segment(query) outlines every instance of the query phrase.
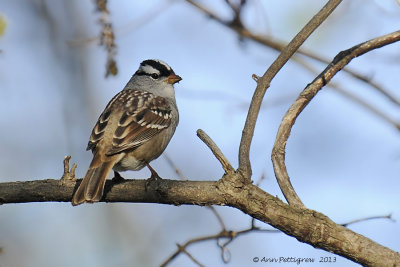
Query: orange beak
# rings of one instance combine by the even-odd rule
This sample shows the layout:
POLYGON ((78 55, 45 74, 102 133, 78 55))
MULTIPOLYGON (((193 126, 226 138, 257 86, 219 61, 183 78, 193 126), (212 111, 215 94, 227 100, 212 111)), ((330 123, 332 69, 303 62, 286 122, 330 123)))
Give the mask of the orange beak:
POLYGON ((168 76, 166 80, 168 82, 166 83, 173 84, 174 84, 182 80, 183 79, 179 76, 174 74, 172 74, 168 76))

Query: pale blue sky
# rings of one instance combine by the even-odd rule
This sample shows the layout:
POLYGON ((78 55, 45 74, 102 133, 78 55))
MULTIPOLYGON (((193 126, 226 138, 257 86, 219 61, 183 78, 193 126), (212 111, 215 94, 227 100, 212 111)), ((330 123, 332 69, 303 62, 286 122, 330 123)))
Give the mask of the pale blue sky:
MULTIPOLYGON (((104 79, 106 53, 95 41, 86 41, 99 33, 98 16, 92 1, 14 1, 0 0, 0 13, 7 21, 8 25, 4 36, 0 37, 0 125, 0 182, 61 177, 63 156, 72 154, 72 162, 78 162, 77 176, 83 177, 92 155, 85 150, 92 126, 110 98, 122 89, 142 60, 155 57, 165 61, 184 79, 175 87, 181 117, 180 124, 166 152, 190 180, 215 180, 221 177, 223 171, 211 153, 196 136, 196 129, 201 128, 209 134, 236 167, 240 136, 255 83, 251 78, 252 73, 261 75, 278 54, 274 51, 251 42, 240 42, 234 33, 212 21, 183 1, 110 1, 111 18, 116 33, 118 76, 104 79), (155 8, 163 11, 138 26, 137 20, 155 8)), ((32 203, 0 206, 0 246, 5 250, 0 256, 0 266, 156 266, 172 254, 176 245, 194 237, 218 233, 220 226, 211 211, 204 207, 183 206, 179 207, 150 204, 106 204, 84 205, 74 208, 68 203, 32 203)), ((365 217, 392 213, 396 220, 400 220, 399 167, 400 156, 399 133, 394 127, 330 88, 324 88, 302 114, 294 127, 287 146, 287 167, 295 189, 307 207, 322 212, 336 222, 342 223, 365 217)), ((340 51, 366 40, 398 29, 400 8, 395 1, 345 1, 304 45, 308 49, 331 60, 340 51)), ((316 76, 290 61, 272 82, 259 117, 251 152, 254 181, 265 172, 267 178, 261 186, 264 190, 283 199, 273 174, 270 153, 281 118, 297 95, 316 76)), ((321 257, 334 255, 311 247, 283 234, 254 233, 239 238, 229 245, 232 258, 228 265, 223 265, 217 245, 212 241, 190 247, 189 251, 205 266, 253 266, 252 257, 321 257)), ((316 0, 298 1, 252 0, 246 10, 243 20, 255 31, 288 41, 325 2, 316 0)), ((399 43, 354 60, 349 67, 374 79, 399 99, 399 43)), ((352 225, 351 229, 395 250, 400 251, 399 222, 376 220, 352 225)), ((343 73, 333 79, 340 86, 373 104, 395 119, 399 119, 399 108, 370 87, 343 73)), ((225 207, 217 207, 229 229, 240 230, 249 226, 250 218, 239 211, 225 207)), ((152 164, 162 177, 179 179, 162 156, 152 164)), ((222 1, 201 1, 226 18, 231 14, 222 1)), ((148 178, 148 170, 123 173, 128 178, 148 178)), ((170 266, 195 266, 186 256, 181 256, 170 266)), ((340 267, 357 265, 336 255, 340 267)), ((321 72, 325 65, 309 61, 321 72)))

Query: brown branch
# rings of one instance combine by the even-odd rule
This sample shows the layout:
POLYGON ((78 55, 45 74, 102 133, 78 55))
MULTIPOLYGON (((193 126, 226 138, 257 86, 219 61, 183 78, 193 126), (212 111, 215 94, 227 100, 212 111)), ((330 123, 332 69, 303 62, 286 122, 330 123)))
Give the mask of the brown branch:
MULTIPOLYGON (((177 245, 178 247, 180 252, 182 252, 188 256, 191 260, 199 266, 201 267, 205 267, 205 265, 201 264, 197 259, 196 260, 192 254, 191 254, 184 248, 178 244, 177 245)), ((161 266, 163 266, 162 264, 161 266)))
POLYGON ((226 174, 231 174, 235 171, 234 170, 227 158, 225 156, 218 147, 213 141, 203 130, 199 129, 197 131, 197 135, 210 149, 214 155, 218 160, 221 164, 226 174))
POLYGON ((99 22, 102 28, 100 35, 100 46, 104 46, 104 47, 107 52, 106 70, 105 77, 108 77, 110 74, 114 76, 117 75, 118 71, 117 64, 115 58, 117 51, 115 41, 115 36, 112 24, 109 15, 109 11, 107 7, 107 0, 96 0, 95 2, 97 10, 100 14, 99 22))
MULTIPOLYGON (((174 170, 177 174, 181 180, 186 181, 187 179, 184 175, 180 169, 166 153, 163 154, 167 161, 167 162, 174 170)), ((226 228, 221 216, 215 208, 214 206, 207 206, 213 213, 217 219, 221 226, 224 231, 226 228)))
MULTIPOLYGON (((300 241, 345 257, 349 259, 364 265, 385 266, 400 265, 400 255, 393 251, 369 239, 331 221, 328 217, 315 211, 306 209, 300 209, 286 204, 277 198, 265 192, 253 184, 245 184, 240 188, 234 188, 224 179, 217 181, 180 181, 163 179, 159 182, 159 186, 155 189, 150 188, 145 192, 146 180, 125 180, 116 184, 109 180, 106 182, 105 195, 101 202, 127 202, 156 203, 176 205, 188 204, 193 205, 220 205, 234 207, 255 218, 276 228, 300 241)), ((0 183, 0 204, 11 203, 40 202, 52 201, 70 202, 73 194, 81 180, 74 182, 63 184, 58 180, 48 180, 0 183)))
POLYGON ((332 79, 334 75, 346 66, 352 59, 375 49, 400 40, 400 31, 398 31, 393 33, 373 39, 341 52, 336 56, 332 62, 313 82, 306 87, 289 109, 285 115, 278 130, 271 157, 273 162, 274 169, 277 180, 282 191, 289 203, 291 203, 292 194, 295 193, 290 181, 285 164, 285 152, 286 144, 293 126, 298 116, 306 106, 320 90, 324 86, 332 79))
POLYGON ((224 259, 224 253, 228 250, 226 246, 239 236, 253 232, 260 232, 279 233, 280 231, 272 229, 250 228, 238 231, 228 231, 224 229, 218 233, 213 235, 204 236, 191 239, 187 241, 182 245, 177 244, 178 248, 168 259, 163 262, 160 266, 166 266, 174 260, 180 254, 185 251, 187 247, 193 244, 200 243, 205 241, 216 240, 221 250, 221 256, 226 264, 229 260, 224 259), (223 243, 219 241, 222 239, 227 239, 229 240, 223 243))
MULTIPOLYGON (((251 178, 251 168, 249 156, 250 148, 257 119, 264 95, 272 80, 281 68, 298 49, 302 44, 311 34, 333 11, 341 2, 341 0, 330 0, 303 28, 282 51, 281 53, 264 74, 264 75, 257 80, 257 86, 252 99, 243 131, 239 151, 239 171, 244 177, 251 178)), ((289 182, 287 185, 289 189, 285 190, 287 194, 285 196, 289 203, 298 207, 305 207, 289 182)))
MULTIPOLYGON (((331 82, 327 85, 331 88, 336 92, 343 95, 355 103, 365 108, 377 116, 395 127, 396 127, 396 129, 400 130, 400 122, 392 118, 391 117, 380 110, 375 106, 367 102, 361 98, 354 94, 341 88, 339 85, 333 82, 331 82)), ((297 57, 293 57, 292 59, 300 64, 306 69, 310 71, 313 75, 317 75, 318 71, 309 64, 303 60, 302 60, 297 57)), ((391 101, 396 101, 396 99, 391 99, 391 101)), ((383 95, 386 92, 382 92, 383 95)))

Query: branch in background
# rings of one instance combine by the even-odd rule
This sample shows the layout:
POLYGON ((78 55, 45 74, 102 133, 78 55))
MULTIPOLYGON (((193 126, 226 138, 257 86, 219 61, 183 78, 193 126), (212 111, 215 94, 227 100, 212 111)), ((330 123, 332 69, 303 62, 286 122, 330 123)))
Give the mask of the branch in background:
MULTIPOLYGON (((219 234, 194 238, 188 241, 183 245, 177 244, 178 248, 176 252, 171 255, 165 262, 160 265, 165 266, 170 263, 181 253, 185 253, 187 255, 196 263, 199 263, 195 259, 191 254, 187 254, 186 248, 190 245, 195 243, 199 243, 203 241, 211 240, 215 239, 219 248, 221 249, 221 256, 224 263, 229 263, 231 256, 231 254, 227 246, 232 240, 242 234, 249 233, 252 231, 260 231, 279 232, 279 230, 270 229, 272 230, 265 229, 265 230, 255 226, 255 220, 253 217, 251 220, 250 228, 240 231, 236 232, 232 231, 228 231, 222 218, 222 217, 215 208, 214 206, 208 206, 216 217, 222 229, 219 234), (221 240, 223 238, 227 238, 227 234, 229 238, 227 242, 222 243, 221 240), (229 257, 226 256, 229 255, 229 257)), ((259 186, 266 176, 263 173, 256 185, 259 186)))
POLYGON ((187 180, 187 179, 182 172, 173 161, 168 155, 167 153, 163 153, 163 155, 167 162, 176 173, 180 179, 184 181, 187 180))
POLYGON ((335 89, 335 91, 345 96, 349 99, 357 103, 361 106, 365 108, 373 113, 383 120, 394 126, 398 130, 400 130, 400 122, 392 118, 383 112, 373 105, 367 102, 354 94, 339 87, 335 85, 330 86, 335 89))
MULTIPOLYGON (((136 18, 130 22, 126 24, 116 28, 114 32, 118 35, 127 34, 125 33, 131 32, 141 27, 155 19, 158 16, 164 12, 176 2, 175 0, 170 0, 168 1, 158 2, 153 6, 148 11, 141 14, 136 18)), ((68 44, 72 46, 84 45, 84 44, 96 41, 96 40, 100 40, 101 36, 92 36, 84 38, 73 40, 68 41, 68 44)))
MULTIPOLYGON (((205 241, 216 240, 218 246, 221 250, 221 256, 224 263, 228 263, 230 261, 230 257, 231 253, 227 247, 233 240, 242 235, 257 232, 282 233, 278 230, 272 229, 262 229, 254 225, 255 221, 254 217, 251 221, 251 226, 246 229, 238 231, 229 231, 224 228, 222 231, 217 234, 213 235, 205 236, 200 237, 191 239, 183 244, 184 245, 177 244, 177 250, 165 261, 160 266, 166 266, 172 262, 178 256, 182 253, 187 254, 195 263, 199 263, 198 262, 193 255, 187 253, 187 248, 191 245, 203 242, 205 241), (221 239, 228 239, 224 242, 221 242, 221 239), (225 255, 229 255, 229 258, 225 255)), ((363 222, 370 220, 383 219, 388 219, 393 221, 391 214, 383 216, 373 216, 355 220, 340 225, 347 227, 348 225, 363 222)))
MULTIPOLYGON (((216 240, 218 246, 221 250, 221 256, 224 263, 228 263, 230 260, 230 253, 227 247, 233 240, 242 235, 247 234, 253 232, 260 232, 279 233, 279 230, 271 229, 262 229, 258 227, 254 226, 243 230, 237 231, 228 231, 224 229, 220 232, 216 234, 212 235, 195 238, 189 240, 182 245, 177 244, 177 248, 176 252, 171 255, 167 260, 163 262, 160 266, 166 266, 170 263, 179 255, 183 252, 186 251, 187 247, 193 244, 200 243, 205 241, 216 240), (223 243, 222 240, 227 240, 223 243), (226 256, 229 255, 229 257, 226 256)), ((192 255, 192 260, 194 259, 192 255)))
MULTIPOLYGON (((268 47, 280 52, 284 49, 287 43, 282 41, 274 40, 270 37, 262 36, 258 34, 254 34, 241 23, 241 27, 239 27, 237 23, 233 23, 234 19, 231 21, 226 21, 215 14, 211 11, 195 2, 191 0, 186 0, 186 2, 190 4, 209 17, 222 25, 227 27, 232 30, 242 38, 245 38, 253 41, 257 43, 268 47)), ((364 83, 373 88, 385 96, 389 100, 395 104, 400 105, 400 100, 395 96, 387 90, 367 76, 366 76, 355 71, 347 68, 345 68, 344 71, 364 83)), ((330 60, 323 57, 307 50, 303 49, 298 49, 295 54, 300 54, 317 61, 325 64, 329 64, 330 60)))
POLYGON ((102 31, 100 35, 100 46, 104 46, 107 52, 107 56, 106 69, 105 77, 108 77, 110 74, 114 76, 117 75, 118 71, 117 65, 116 63, 115 56, 117 52, 114 33, 111 21, 110 22, 109 11, 107 8, 107 0, 95 0, 98 13, 100 11, 100 17, 99 22, 102 27, 102 31))
POLYGON ((396 42, 400 40, 400 30, 371 40, 358 45, 339 53, 323 72, 310 84, 305 88, 297 99, 289 109, 283 118, 276 137, 271 156, 276 177, 280 187, 286 198, 287 198, 285 191, 288 187, 287 183, 291 183, 288 174, 285 163, 285 152, 286 144, 293 126, 298 116, 318 92, 324 86, 332 79, 335 74, 341 70, 354 58, 380 47, 396 42))
MULTIPOLYGON (((339 93, 356 103, 365 108, 377 116, 395 127, 399 130, 400 130, 400 122, 392 118, 376 107, 364 100, 358 96, 348 91, 343 89, 337 84, 333 82, 328 83, 328 87, 332 88, 334 91, 339 93)), ((303 65, 305 69, 309 70, 311 72, 315 75, 317 75, 318 71, 309 64, 303 60, 297 57, 296 57, 292 59, 302 65, 303 65)))

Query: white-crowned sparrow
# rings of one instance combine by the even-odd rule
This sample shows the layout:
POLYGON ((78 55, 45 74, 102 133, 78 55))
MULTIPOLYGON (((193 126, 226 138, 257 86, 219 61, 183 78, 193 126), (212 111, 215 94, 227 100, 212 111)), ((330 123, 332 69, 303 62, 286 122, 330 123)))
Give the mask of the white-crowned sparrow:
POLYGON ((146 60, 141 63, 139 68, 122 91, 112 98, 99 118, 91 134, 87 149, 91 149, 93 153, 93 159, 83 180, 74 195, 72 201, 72 205, 78 205, 85 202, 97 202, 102 198, 106 179, 112 168, 119 177, 118 171, 139 170, 148 165, 153 177, 158 177, 157 173, 150 167, 149 162, 160 156, 165 149, 173 135, 179 120, 178 110, 176 105, 175 94, 173 85, 181 80, 181 77, 175 74, 171 67, 161 60, 146 60))

